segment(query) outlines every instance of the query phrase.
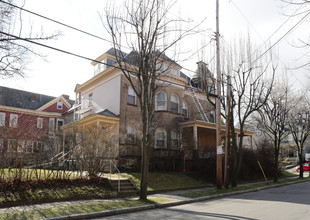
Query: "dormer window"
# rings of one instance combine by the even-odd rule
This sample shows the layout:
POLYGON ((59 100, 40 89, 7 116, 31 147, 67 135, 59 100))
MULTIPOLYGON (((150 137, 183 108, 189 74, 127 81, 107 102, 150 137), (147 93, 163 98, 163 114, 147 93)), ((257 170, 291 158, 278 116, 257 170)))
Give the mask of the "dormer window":
POLYGON ((57 109, 60 109, 60 111, 63 107, 63 103, 60 101, 58 102, 57 103, 57 109))
POLYGON ((176 75, 174 76, 179 76, 180 74, 179 75, 179 70, 174 68, 171 68, 171 74, 176 75))
POLYGON ((95 75, 100 73, 105 70, 114 65, 116 62, 115 60, 108 58, 103 59, 100 63, 99 61, 95 66, 95 75))

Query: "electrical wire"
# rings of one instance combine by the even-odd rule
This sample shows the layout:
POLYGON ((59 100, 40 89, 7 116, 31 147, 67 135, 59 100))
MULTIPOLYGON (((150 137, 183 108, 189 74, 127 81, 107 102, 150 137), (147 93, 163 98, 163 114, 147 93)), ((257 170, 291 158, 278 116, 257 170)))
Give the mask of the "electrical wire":
MULTIPOLYGON (((6 35, 6 36, 14 38, 17 40, 25 41, 26 42, 37 45, 43 47, 53 50, 73 56, 90 61, 106 65, 106 66, 113 67, 120 70, 125 70, 126 72, 126 69, 99 61, 96 60, 88 57, 71 52, 61 49, 44 44, 38 42, 32 41, 26 38, 24 38, 1 31, 0 30, 0 34, 6 35)), ((159 81, 161 81, 168 84, 171 84, 183 87, 190 89, 195 89, 193 90, 200 91, 197 88, 174 82, 173 82, 167 80, 161 79, 156 76, 144 75, 146 76, 150 78, 153 78, 159 81)), ((137 72, 131 71, 129 72, 132 73, 135 75, 143 75, 143 74, 137 72)))

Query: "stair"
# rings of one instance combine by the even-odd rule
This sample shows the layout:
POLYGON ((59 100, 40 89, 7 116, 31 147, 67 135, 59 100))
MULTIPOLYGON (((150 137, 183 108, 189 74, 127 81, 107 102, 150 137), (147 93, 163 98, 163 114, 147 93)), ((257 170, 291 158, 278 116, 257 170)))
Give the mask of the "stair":
MULTIPOLYGON (((134 196, 138 195, 139 192, 138 191, 131 181, 130 179, 120 179, 120 192, 118 192, 119 196, 121 197, 134 196)), ((116 191, 118 191, 118 179, 109 179, 109 180, 111 184, 115 190, 116 191)))
POLYGON ((209 121, 202 106, 201 105, 201 104, 197 96, 193 87, 191 85, 189 88, 190 93, 192 97, 196 107, 198 110, 203 121, 209 122, 209 121))

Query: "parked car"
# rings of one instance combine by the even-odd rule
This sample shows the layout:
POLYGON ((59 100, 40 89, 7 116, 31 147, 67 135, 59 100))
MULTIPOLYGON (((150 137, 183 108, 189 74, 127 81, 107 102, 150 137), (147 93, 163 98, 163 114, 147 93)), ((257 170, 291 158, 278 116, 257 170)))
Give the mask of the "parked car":
MULTIPOLYGON (((303 164, 303 171, 309 171, 309 168, 310 162, 307 162, 303 164)), ((299 172, 300 168, 300 165, 296 167, 296 171, 299 172)))

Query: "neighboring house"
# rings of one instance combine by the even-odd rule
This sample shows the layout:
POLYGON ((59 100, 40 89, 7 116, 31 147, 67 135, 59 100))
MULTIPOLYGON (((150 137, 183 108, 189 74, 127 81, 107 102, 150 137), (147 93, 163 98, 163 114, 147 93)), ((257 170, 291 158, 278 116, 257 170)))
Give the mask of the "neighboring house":
MULTIPOLYGON (((67 95, 62 95, 58 97, 53 97, 15 89, 4 87, 0 87, 0 153, 8 158, 22 155, 35 156, 36 153, 46 152, 47 158, 48 159, 60 151, 62 144, 54 146, 57 132, 64 123, 64 119, 63 114, 68 111, 74 103, 67 95)), ((31 162, 24 159, 24 162, 29 164, 31 162)))
MULTIPOLYGON (((207 158, 216 153, 215 124, 215 110, 208 100, 215 101, 215 97, 214 80, 211 73, 204 62, 198 62, 198 69, 197 76, 193 81, 181 71, 183 67, 166 57, 164 61, 169 70, 159 77, 175 84, 167 83, 157 91, 155 103, 155 121, 154 146, 151 151, 151 168, 181 170, 191 170, 195 162, 199 158, 207 158), (200 83, 199 76, 207 76, 208 78, 204 83, 200 83), (201 74, 201 71, 207 71, 206 74, 201 74)), ((141 156, 141 149, 140 143, 142 134, 141 132, 142 126, 138 100, 136 94, 128 81, 121 71, 112 65, 116 63, 114 54, 121 53, 129 60, 133 56, 133 52, 126 54, 112 48, 95 60, 98 62, 91 62, 95 69, 95 74, 92 78, 85 82, 76 86, 76 104, 71 110, 71 118, 73 122, 67 124, 63 127, 65 134, 72 130, 73 126, 77 125, 81 126, 94 125, 98 127, 107 126, 113 126, 113 131, 117 138, 114 148, 115 155, 119 160, 118 167, 127 167, 134 166, 139 167, 141 156), (99 62, 110 64, 105 66, 99 62)), ((251 135, 250 131, 245 135, 251 135)), ((224 126, 222 127, 224 137, 224 126)))

